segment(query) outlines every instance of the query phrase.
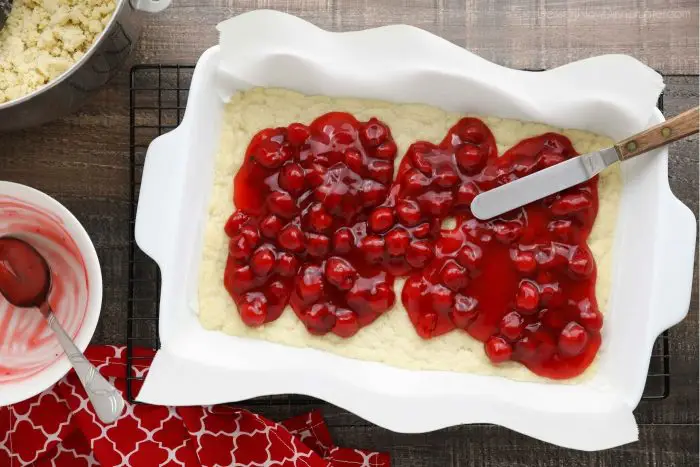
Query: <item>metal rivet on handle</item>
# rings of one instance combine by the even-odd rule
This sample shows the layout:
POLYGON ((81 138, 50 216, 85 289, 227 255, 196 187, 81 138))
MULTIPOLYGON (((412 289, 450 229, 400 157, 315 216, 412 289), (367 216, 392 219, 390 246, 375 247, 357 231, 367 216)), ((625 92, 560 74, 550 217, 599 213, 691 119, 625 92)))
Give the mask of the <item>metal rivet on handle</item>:
POLYGON ((626 146, 627 151, 632 152, 636 150, 637 149, 637 145, 636 141, 631 141, 627 143, 626 146))
POLYGON ((670 137, 672 132, 671 128, 667 127, 663 127, 661 130, 661 133, 664 138, 666 138, 670 137))

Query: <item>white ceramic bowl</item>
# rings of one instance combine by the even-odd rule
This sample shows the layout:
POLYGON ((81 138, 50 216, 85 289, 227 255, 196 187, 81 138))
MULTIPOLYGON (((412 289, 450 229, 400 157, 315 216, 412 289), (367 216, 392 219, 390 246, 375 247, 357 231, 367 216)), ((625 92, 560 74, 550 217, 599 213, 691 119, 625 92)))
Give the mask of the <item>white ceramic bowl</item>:
MULTIPOLYGON (((82 225, 64 206, 44 193, 23 185, 7 182, 0 182, 0 236, 11 235, 27 239, 47 258, 53 274, 50 301, 59 320, 83 352, 93 336, 100 314, 102 298, 102 278, 99 262, 94 246, 82 225)), ((50 387, 66 374, 71 367, 50 329, 44 326, 44 319, 37 310, 15 310, 0 295, 0 406, 12 404, 29 398, 50 387)))

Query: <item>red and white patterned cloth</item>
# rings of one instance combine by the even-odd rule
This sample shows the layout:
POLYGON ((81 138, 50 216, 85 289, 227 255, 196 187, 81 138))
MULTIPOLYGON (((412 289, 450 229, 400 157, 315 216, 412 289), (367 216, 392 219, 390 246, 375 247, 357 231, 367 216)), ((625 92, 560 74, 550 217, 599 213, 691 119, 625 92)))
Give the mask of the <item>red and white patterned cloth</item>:
MULTIPOLYGON (((52 388, 26 401, 0 409, 0 467, 30 466, 43 467, 66 467, 117 466, 140 467, 171 466, 275 466, 388 467, 390 462, 388 454, 338 447, 334 445, 327 427, 319 412, 314 411, 277 424, 246 410, 227 406, 173 407, 128 404, 122 417, 113 425, 104 425, 97 420, 75 373, 71 372, 52 388)), ((124 347, 92 346, 85 352, 88 358, 120 391, 125 391, 126 351, 124 347)), ((137 353, 147 361, 153 356, 153 350, 139 349, 137 353)), ((144 376, 148 369, 148 364, 135 367, 136 376, 144 376)))

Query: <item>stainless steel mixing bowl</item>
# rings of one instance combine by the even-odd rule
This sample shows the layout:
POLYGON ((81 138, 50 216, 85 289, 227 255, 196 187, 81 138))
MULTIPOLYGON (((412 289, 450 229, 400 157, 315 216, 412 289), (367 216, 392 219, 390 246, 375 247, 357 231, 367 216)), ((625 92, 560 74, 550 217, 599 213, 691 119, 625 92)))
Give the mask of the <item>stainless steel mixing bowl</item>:
POLYGON ((171 0, 117 0, 115 11, 110 21, 83 57, 65 73, 41 88, 23 97, 0 104, 0 131, 7 131, 36 126, 56 119, 75 111, 86 99, 90 92, 105 84, 118 70, 125 61, 132 50, 140 33, 142 12, 156 13, 166 8, 171 0))

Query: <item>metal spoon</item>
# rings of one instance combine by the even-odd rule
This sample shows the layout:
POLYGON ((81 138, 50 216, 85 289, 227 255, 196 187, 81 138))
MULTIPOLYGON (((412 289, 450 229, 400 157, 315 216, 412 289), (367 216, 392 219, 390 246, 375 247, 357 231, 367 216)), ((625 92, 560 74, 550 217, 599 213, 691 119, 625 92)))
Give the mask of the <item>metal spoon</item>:
POLYGON ((0 0, 0 29, 1 31, 6 21, 8 15, 9 15, 13 5, 13 0, 0 0))
POLYGON ((47 321, 49 326, 54 332, 80 380, 84 387, 98 417, 103 423, 112 423, 121 415, 125 402, 118 390, 106 380, 88 360, 58 322, 48 302, 48 298, 51 287, 51 275, 50 268, 44 257, 32 246, 25 241, 14 237, 1 237, 0 242, 0 293, 13 305, 20 308, 37 308, 47 321))

